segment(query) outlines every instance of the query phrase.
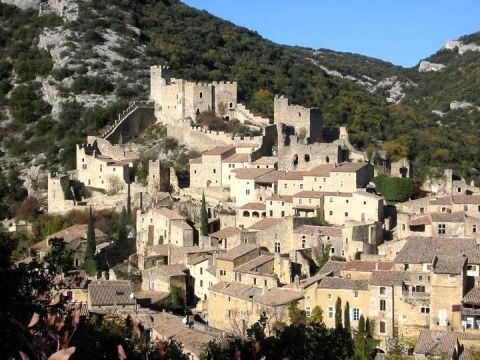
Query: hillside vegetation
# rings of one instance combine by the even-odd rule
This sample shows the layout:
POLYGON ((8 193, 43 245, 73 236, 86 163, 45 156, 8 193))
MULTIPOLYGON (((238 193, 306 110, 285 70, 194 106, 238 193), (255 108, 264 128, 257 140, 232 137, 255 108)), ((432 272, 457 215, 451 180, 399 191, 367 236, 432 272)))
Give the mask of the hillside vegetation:
MULTIPOLYGON (((149 65, 166 64, 171 65, 175 76, 193 80, 237 80, 239 84, 239 98, 256 113, 273 117, 273 94, 284 94, 300 105, 321 107, 325 125, 340 125, 348 127, 352 143, 361 149, 382 149, 385 141, 389 150, 400 144, 401 151, 414 160, 414 173, 424 175, 430 167, 453 167, 460 175, 475 176, 480 165, 477 155, 480 145, 476 132, 480 124, 477 110, 450 110, 442 119, 431 110, 446 110, 447 104, 455 100, 478 104, 479 52, 456 55, 450 50, 443 50, 433 56, 429 61, 449 63, 443 72, 422 73, 359 55, 278 45, 262 38, 256 33, 175 1, 100 0, 96 1, 79 1, 79 16, 77 21, 65 22, 57 16, 38 17, 35 11, 23 11, 0 3, 0 104, 9 107, 13 120, 4 122, 6 136, 1 143, 7 154, 26 163, 36 156, 36 161, 48 167, 72 168, 74 164, 74 144, 89 134, 99 133, 130 100, 148 96, 149 65), (416 85, 404 86, 405 96, 399 103, 387 103, 384 90, 375 88, 376 84, 391 76, 405 83, 410 81, 416 85), (57 47, 55 41, 44 49, 37 47, 41 35, 63 36, 57 47), (369 82, 373 89, 347 78, 326 73, 320 66, 369 82), (55 91, 55 101, 47 99, 47 91, 55 91)), ((476 40, 475 36, 464 41, 476 40)))

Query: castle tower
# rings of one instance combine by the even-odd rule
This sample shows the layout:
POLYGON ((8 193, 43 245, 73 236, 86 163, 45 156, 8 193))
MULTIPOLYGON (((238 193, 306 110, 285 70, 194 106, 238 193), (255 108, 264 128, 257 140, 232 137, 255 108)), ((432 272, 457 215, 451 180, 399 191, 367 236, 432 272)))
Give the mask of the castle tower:
POLYGON ((150 89, 150 98, 157 104, 162 104, 162 96, 163 92, 162 91, 165 86, 170 83, 171 75, 171 71, 169 67, 165 66, 151 66, 150 71, 151 75, 150 82, 151 80, 150 89))
POLYGON ((150 193, 154 193, 158 191, 168 191, 170 183, 170 168, 162 166, 161 162, 158 160, 150 160, 148 167, 148 190, 150 193))

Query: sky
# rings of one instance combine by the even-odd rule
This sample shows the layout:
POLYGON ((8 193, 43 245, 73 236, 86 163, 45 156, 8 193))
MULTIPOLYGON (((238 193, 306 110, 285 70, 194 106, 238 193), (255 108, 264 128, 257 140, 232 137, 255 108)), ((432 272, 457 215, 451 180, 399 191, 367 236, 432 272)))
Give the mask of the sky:
POLYGON ((351 52, 374 57, 407 67, 414 66, 422 59, 434 53, 448 41, 473 32, 480 31, 480 0, 182 0, 188 5, 205 10, 212 14, 255 31, 266 38, 279 43, 351 52))

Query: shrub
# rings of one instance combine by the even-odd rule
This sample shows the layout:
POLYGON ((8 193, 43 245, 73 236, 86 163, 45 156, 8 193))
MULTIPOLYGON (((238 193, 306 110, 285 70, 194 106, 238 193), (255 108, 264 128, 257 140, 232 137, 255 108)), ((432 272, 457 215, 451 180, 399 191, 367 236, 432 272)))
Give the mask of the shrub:
POLYGON ((39 88, 38 83, 32 83, 17 86, 12 92, 10 102, 12 114, 16 121, 24 124, 33 122, 39 119, 44 115, 50 112, 51 106, 44 101, 39 94, 39 88))
POLYGON ((384 175, 379 175, 373 179, 374 184, 375 182, 377 192, 381 194, 387 202, 402 202, 408 200, 412 196, 413 192, 413 180, 410 178, 405 178, 391 177, 384 175))
POLYGON ((100 76, 93 76, 81 75, 76 78, 71 85, 71 89, 75 94, 79 94, 85 91, 86 92, 97 94, 103 94, 110 93, 114 90, 114 86, 106 77, 100 76))

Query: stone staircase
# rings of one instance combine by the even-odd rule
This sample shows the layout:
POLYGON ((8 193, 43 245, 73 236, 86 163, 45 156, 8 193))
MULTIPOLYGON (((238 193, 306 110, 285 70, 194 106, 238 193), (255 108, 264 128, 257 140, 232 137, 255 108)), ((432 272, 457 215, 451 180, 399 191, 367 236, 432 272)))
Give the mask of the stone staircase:
POLYGON ((140 108, 145 109, 154 109, 154 101, 135 101, 130 103, 128 107, 120 114, 119 114, 117 119, 115 120, 114 124, 110 125, 103 133, 101 137, 108 140, 108 137, 112 135, 118 127, 122 125, 124 121, 128 120, 129 116, 140 108))

